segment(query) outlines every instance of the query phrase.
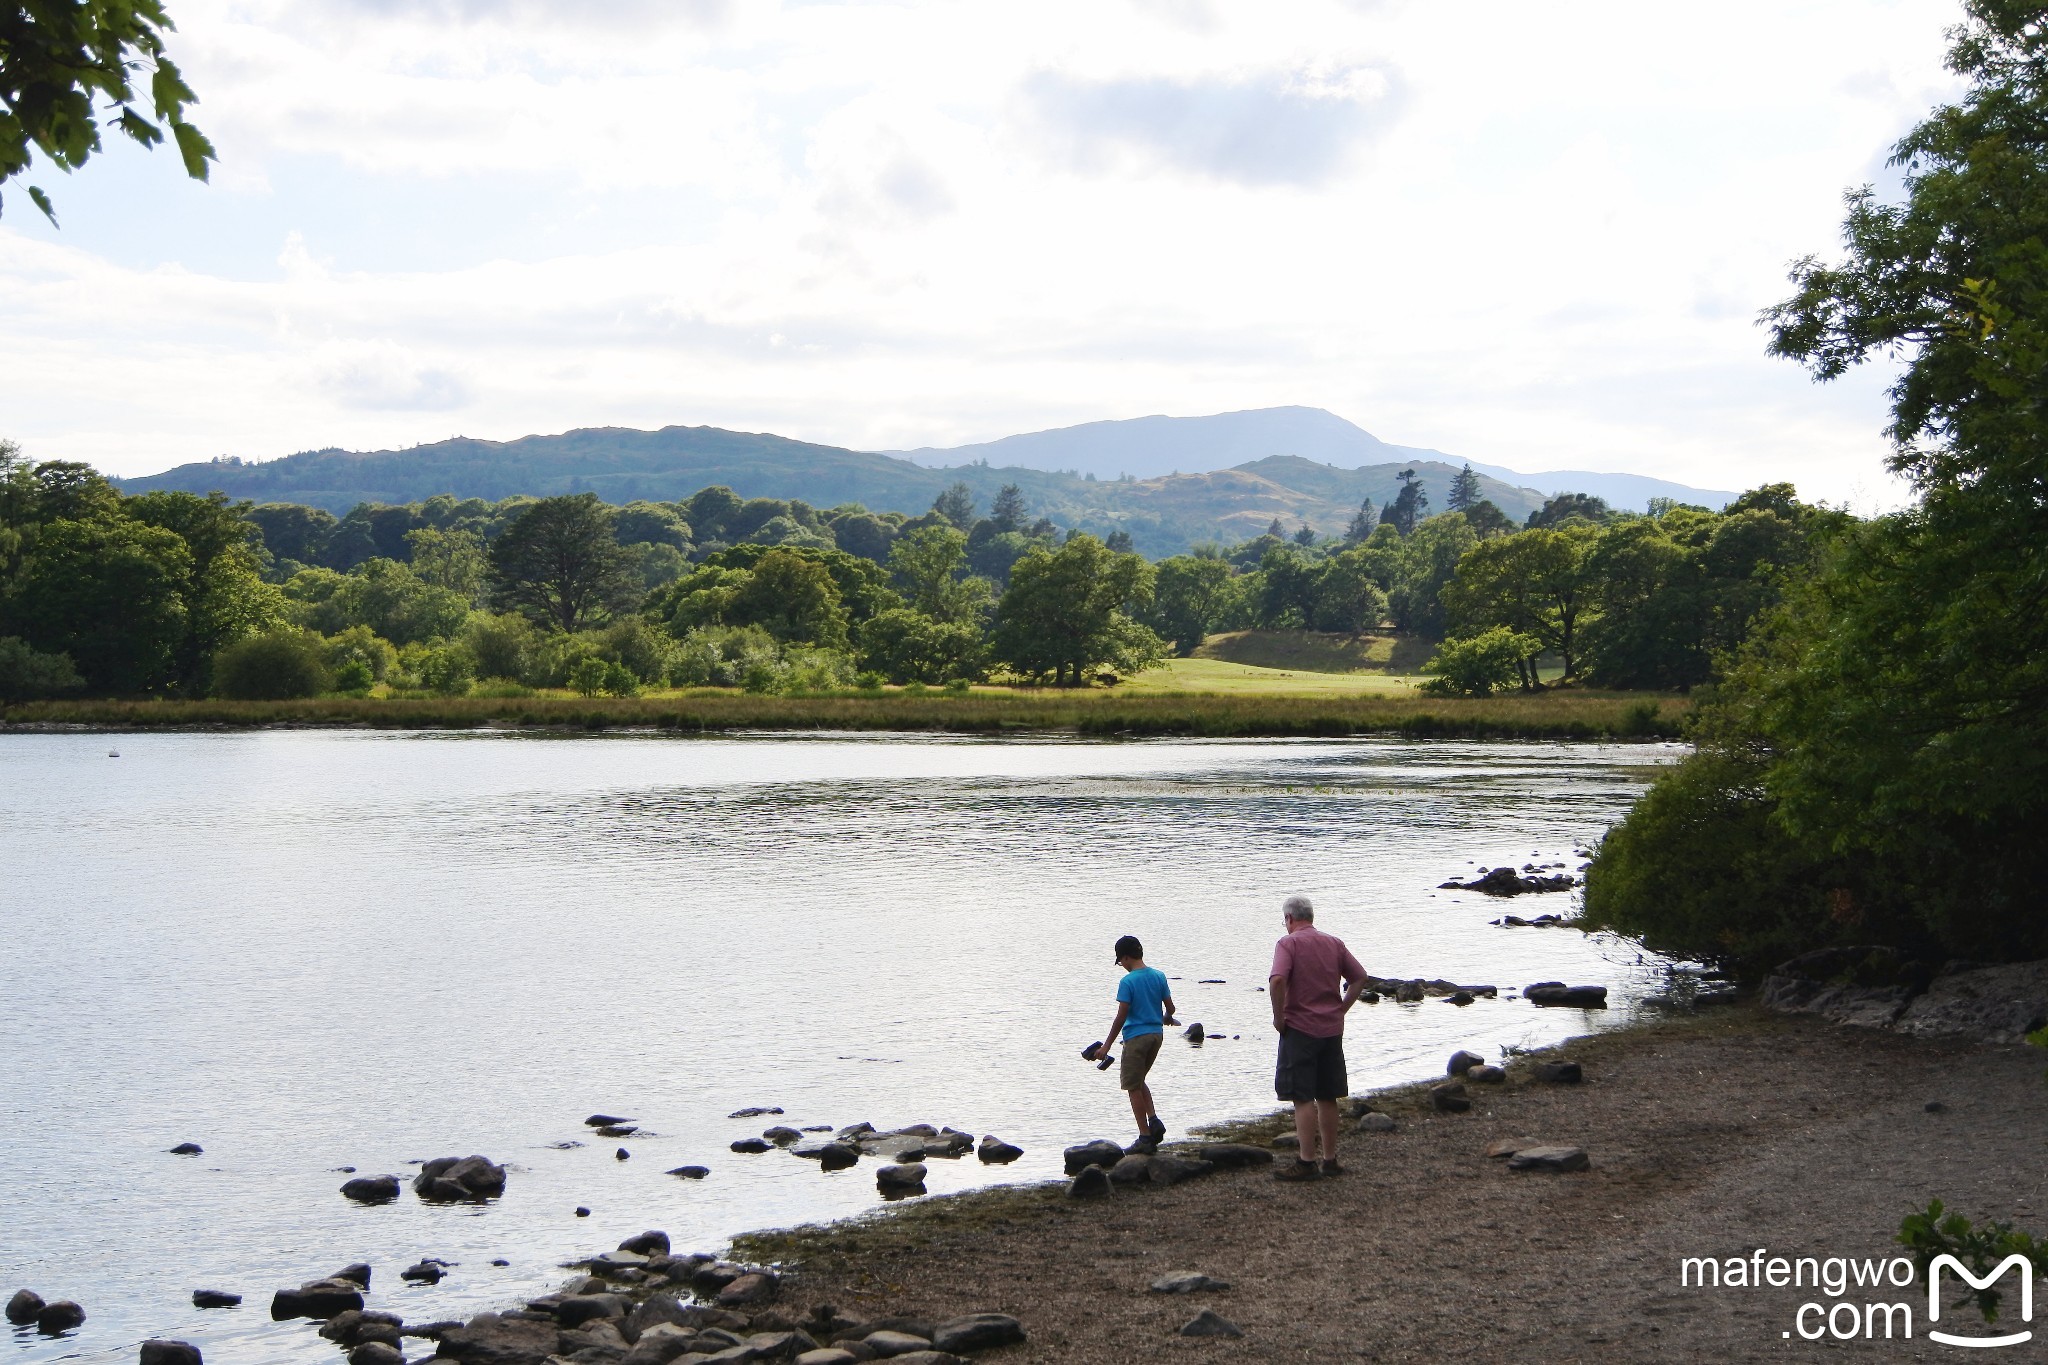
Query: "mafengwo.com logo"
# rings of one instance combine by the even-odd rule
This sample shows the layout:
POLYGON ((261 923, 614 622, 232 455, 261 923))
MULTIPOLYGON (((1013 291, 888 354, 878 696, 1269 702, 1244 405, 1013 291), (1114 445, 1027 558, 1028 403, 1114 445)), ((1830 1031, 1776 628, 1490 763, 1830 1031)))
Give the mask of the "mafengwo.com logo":
MULTIPOLYGON (((1681 1287, 1691 1289, 1812 1288, 1831 1302, 1801 1302, 1782 1337, 1834 1341, 1914 1339, 1916 1294, 1891 1296, 1915 1288, 1920 1277, 1912 1259, 1773 1257, 1760 1247, 1749 1258, 1680 1258, 1681 1287)), ((1945 1345, 1968 1348, 1996 1348, 2022 1345, 2032 1340, 2034 1268, 2026 1255, 2013 1254, 1981 1277, 1948 1253, 1930 1261, 1925 1283, 1926 1339, 1945 1345), (1995 1328, 1983 1324, 1973 1306, 1978 1294, 1948 1304, 1948 1321, 1943 1321, 1943 1294, 1967 1285, 1971 1291, 1993 1290, 2010 1272, 2017 1278, 2018 1319, 2001 1312, 1995 1328)), ((2009 1305, 2012 1299, 2000 1291, 2000 1301, 2009 1305)))

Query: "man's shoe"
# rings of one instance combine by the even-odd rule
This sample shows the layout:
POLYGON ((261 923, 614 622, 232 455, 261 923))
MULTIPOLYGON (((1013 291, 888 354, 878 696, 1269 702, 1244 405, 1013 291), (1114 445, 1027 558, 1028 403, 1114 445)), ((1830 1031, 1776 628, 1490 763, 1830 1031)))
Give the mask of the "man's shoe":
POLYGON ((1320 1178, 1321 1173, 1315 1163, 1297 1159, 1275 1171, 1273 1177, 1276 1181, 1293 1182, 1313 1181, 1320 1178))
POLYGON ((1123 1149, 1126 1155, 1151 1155, 1156 1153, 1159 1144, 1157 1138, 1146 1135, 1136 1139, 1129 1145, 1123 1149))
POLYGON ((1319 1163, 1319 1172, 1322 1177, 1329 1178, 1343 1175, 1344 1171, 1340 1164, 1334 1159, 1325 1159, 1319 1163))
POLYGON ((1156 1114, 1151 1117, 1148 1127, 1148 1135, 1155 1144, 1162 1140, 1166 1133, 1166 1127, 1156 1114))

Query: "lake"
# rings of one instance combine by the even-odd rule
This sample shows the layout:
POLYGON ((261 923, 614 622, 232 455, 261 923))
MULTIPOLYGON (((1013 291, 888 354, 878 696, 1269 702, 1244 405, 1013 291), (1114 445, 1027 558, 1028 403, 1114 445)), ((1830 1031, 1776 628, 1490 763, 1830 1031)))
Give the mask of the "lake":
POLYGON ((16 1361, 130 1361, 148 1336, 192 1339, 213 1365, 338 1358, 306 1323, 270 1324, 269 1294, 361 1259, 376 1267, 371 1304, 422 1322, 506 1306, 560 1285, 564 1261, 662 1227, 680 1250, 716 1250, 736 1231, 849 1215, 877 1206, 873 1161, 830 1175, 783 1152, 739 1156, 728 1145, 771 1124, 948 1124, 1025 1147, 1012 1167, 932 1160, 930 1192, 1058 1176, 1062 1147, 1097 1135, 1128 1141, 1129 1112, 1113 1080, 1077 1057, 1113 1014, 1115 937, 1134 932, 1212 1040, 1197 1049, 1171 1032, 1152 1082, 1169 1129, 1272 1110, 1272 1031, 1262 987, 1285 896, 1303 892, 1375 975, 1441 977, 1513 990, 1543 978, 1609 985, 1614 1010, 1540 1010, 1520 1000, 1359 1006, 1346 1032, 1353 1092, 1439 1073, 1449 1051, 1540 1044, 1619 1023, 1664 980, 1664 963, 1611 936, 1490 926, 1499 914, 1567 910, 1562 894, 1499 901, 1435 887, 1477 865, 1569 862, 1621 814, 1674 745, 1401 741, 1143 741, 807 736, 691 737, 280 731, 276 733, 0 736, 0 1298, 23 1286, 85 1305, 84 1328, 57 1341, 13 1328, 0 1350, 16 1361), (408 1177, 419 1160, 477 1152, 510 1166, 506 1197, 485 1206, 354 1206, 339 1196, 343 1167, 408 1177), (649 1131, 620 1142, 594 1137, 581 1121, 594 1111, 629 1116, 649 1131), (426 1255, 457 1263, 439 1286, 403 1286, 397 1271, 426 1255), (246 1294, 238 1310, 193 1310, 201 1286, 246 1294), (745 1106, 781 1106, 782 1118, 727 1119, 745 1106), (712 1168, 701 1182, 664 1174, 688 1162, 712 1168))

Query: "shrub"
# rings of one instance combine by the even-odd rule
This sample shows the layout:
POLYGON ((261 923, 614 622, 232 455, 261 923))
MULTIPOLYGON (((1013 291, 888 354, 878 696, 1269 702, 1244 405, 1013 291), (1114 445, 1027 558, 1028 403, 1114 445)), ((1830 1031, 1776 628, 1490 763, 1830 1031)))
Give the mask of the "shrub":
POLYGON ((428 649, 418 662, 417 671, 420 685, 437 696, 459 696, 468 694, 474 682, 476 668, 474 656, 461 644, 441 644, 428 649))
POLYGON ((607 695, 618 697, 636 697, 640 690, 639 680, 630 669, 619 663, 606 663, 600 689, 607 695))
POLYGON ((279 700, 317 696, 329 690, 334 679, 326 663, 326 643, 316 634, 305 631, 283 630, 247 637, 218 651, 214 659, 213 691, 216 696, 238 700, 279 700))
POLYGON ((83 682, 67 654, 36 651, 17 637, 0 637, 0 702, 26 700, 48 697, 83 687, 83 682))
POLYGON ((585 656, 570 669, 569 684, 580 696, 591 697, 599 695, 604 689, 608 672, 611 667, 603 659, 593 656, 585 656))
POLYGON ((669 672, 670 681, 677 686, 742 686, 748 674, 758 667, 772 672, 782 656, 780 647, 767 631, 757 626, 733 627, 704 626, 691 630, 678 641, 669 672))
POLYGON ((372 631, 369 627, 357 625, 330 636, 325 641, 325 661, 329 669, 337 672, 352 659, 360 660, 368 666, 373 682, 385 681, 398 664, 398 652, 395 646, 372 631))
POLYGON ((1422 688, 1431 695, 1487 697, 1516 685, 1519 678, 1518 664, 1540 653, 1541 645, 1536 640, 1503 627, 1495 627, 1472 637, 1444 642, 1423 667, 1435 675, 1422 688))
POLYGON ((333 676, 333 689, 338 692, 361 696, 366 694, 373 688, 376 680, 370 664, 362 657, 350 657, 335 670, 333 676))

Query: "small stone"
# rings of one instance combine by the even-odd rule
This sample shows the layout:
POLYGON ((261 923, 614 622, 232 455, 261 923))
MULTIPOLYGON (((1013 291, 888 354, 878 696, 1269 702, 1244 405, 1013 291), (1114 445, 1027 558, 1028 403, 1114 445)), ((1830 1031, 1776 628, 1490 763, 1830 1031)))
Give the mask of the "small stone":
POLYGON ((1511 1157, 1519 1151, 1543 1145, 1532 1139, 1511 1137, 1493 1141, 1485 1148, 1485 1155, 1490 1158, 1504 1158, 1511 1157))
POLYGON ((1245 1334, 1237 1325, 1206 1308, 1179 1329, 1179 1335, 1191 1337, 1241 1337, 1245 1334))
POLYGON ((1066 1148, 1064 1152, 1064 1170, 1070 1176, 1079 1174, 1084 1168, 1112 1166, 1125 1155, 1123 1148, 1114 1142, 1104 1139, 1098 1139, 1066 1148))
MULTIPOLYGON (((199 1349, 190 1343, 180 1340, 153 1339, 142 1342, 139 1350, 138 1365, 203 1365, 203 1358, 199 1349)), ((351 1365, 356 1365, 352 1358, 351 1365)))
POLYGON ((856 1365, 859 1359, 852 1352, 840 1347, 823 1347, 816 1350, 803 1352, 795 1358, 794 1365, 856 1365))
POLYGON ((1271 1138, 1269 1145, 1276 1150, 1291 1151, 1299 1151, 1299 1135, 1294 1133, 1283 1133, 1271 1138))
POLYGON ((588 1218, 591 1214, 591 1210, 587 1207, 579 1206, 574 1209, 574 1216, 581 1218, 588 1218))
POLYGON ((10 1298, 5 1309, 5 1317, 10 1324, 23 1325, 33 1322, 45 1306, 45 1302, 39 1294, 27 1289, 20 1289, 10 1298))
POLYGON ((1390 1115, 1378 1112, 1369 1112, 1360 1117, 1354 1130, 1363 1133, 1386 1133, 1396 1131, 1396 1120, 1390 1115))
POLYGON ((495 1267, 507 1267, 511 1264, 509 1260, 504 1258, 495 1258, 489 1263, 495 1267))
POLYGON ((708 1167, 697 1165, 687 1165, 668 1170, 667 1174, 689 1180, 701 1180, 707 1177, 710 1172, 708 1167))
POLYGON ((759 1154, 772 1150, 773 1144, 761 1138, 755 1137, 750 1137, 735 1141, 730 1144, 730 1150, 736 1153, 747 1154, 759 1154))
POLYGON ((931 1349, 935 1343, 926 1338, 899 1331, 883 1330, 870 1333, 861 1340, 879 1358, 888 1358, 931 1349))
POLYGON ((200 1309, 228 1308, 240 1305, 243 1300, 241 1295, 218 1290, 200 1289, 193 1292, 191 1299, 193 1306, 200 1309))
POLYGON ((1606 1008, 1607 989, 1603 986, 1567 986, 1560 983, 1541 983, 1524 988, 1524 999, 1539 1006, 1553 1007, 1606 1008))
POLYGON ((169 1154, 184 1156, 195 1156, 203 1153, 203 1149, 199 1144, 191 1142, 183 1142, 169 1149, 169 1154))
POLYGON ((78 1303, 67 1300, 51 1301, 40 1308, 35 1318, 35 1324, 39 1332, 49 1335, 58 1335, 75 1329, 85 1321, 85 1312, 78 1303))
POLYGON ((1432 1105, 1438 1112, 1459 1113, 1470 1111, 1471 1102, 1462 1081, 1450 1081, 1433 1086, 1430 1092, 1432 1105))
POLYGON ((1025 1342, 1026 1334, 1019 1320, 1010 1316, 991 1312, 972 1314, 949 1320, 938 1325, 932 1338, 932 1345, 937 1351, 957 1354, 981 1351, 1025 1342))
POLYGON ((1075 1175, 1068 1188, 1069 1197, 1082 1199, 1106 1197, 1111 1191, 1112 1185, 1106 1168, 1095 1165, 1090 1165, 1083 1168, 1075 1175))
POLYGON ((401 1180, 393 1174, 374 1177, 360 1177, 347 1181, 339 1190, 347 1198, 355 1202, 372 1205, 389 1203, 396 1200, 401 1192, 401 1180))
POLYGON ((1509 1170, 1545 1172, 1571 1172, 1588 1170, 1590 1162, 1583 1148, 1567 1146, 1540 1146, 1521 1149, 1508 1158, 1509 1170))
POLYGON ((980 1162, 994 1164, 1004 1164, 1014 1161, 1023 1155, 1023 1150, 1019 1147, 990 1135, 983 1138, 977 1152, 980 1162))
POLYGON ((1470 1068, 1485 1064, 1485 1057, 1469 1050, 1460 1050, 1452 1055, 1446 1067, 1446 1075, 1453 1077, 1462 1077, 1470 1068))
POLYGON ((1495 1084, 1504 1082, 1506 1074, 1503 1068, 1489 1063, 1471 1067, 1465 1074, 1465 1079, 1472 1082, 1488 1084, 1495 1084))
POLYGON ((615 1153, 615 1160, 624 1161, 630 1159, 630 1151, 623 1147, 619 1147, 615 1153))
POLYGON ((1930 1100, 1923 1105, 1924 1112, 1938 1114, 1946 1111, 1947 1107, 1945 1103, 1939 1100, 1930 1100))
POLYGON ((1166 1294, 1187 1294, 1201 1292, 1229 1290, 1232 1286, 1229 1282, 1195 1271, 1172 1271, 1157 1278, 1150 1284, 1150 1292, 1166 1294))
POLYGON ((1556 1060, 1537 1063, 1533 1073, 1536 1080, 1550 1083, 1577 1084, 1583 1080, 1582 1068, 1578 1062, 1569 1060, 1556 1060))

